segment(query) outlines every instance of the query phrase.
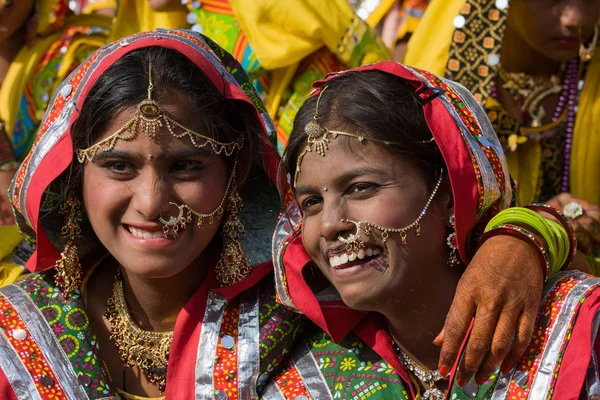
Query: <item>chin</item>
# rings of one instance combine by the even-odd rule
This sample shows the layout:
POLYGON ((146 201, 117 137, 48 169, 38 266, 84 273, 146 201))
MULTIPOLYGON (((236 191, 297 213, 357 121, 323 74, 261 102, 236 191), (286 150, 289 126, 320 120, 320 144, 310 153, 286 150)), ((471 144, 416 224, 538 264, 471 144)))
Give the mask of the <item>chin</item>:
POLYGON ((157 264, 151 265, 147 264, 139 265, 131 265, 121 264, 127 272, 146 279, 166 279, 171 277, 177 274, 183 270, 180 268, 175 269, 173 263, 168 263, 164 264, 157 264))
POLYGON ((338 288, 338 292, 339 292, 343 302, 351 309, 362 311, 378 311, 383 304, 380 293, 374 293, 366 288, 362 285, 352 285, 355 287, 338 288))
POLYGON ((130 256, 116 258, 120 265, 129 273, 142 278, 151 279, 166 279, 178 274, 192 264, 194 258, 188 257, 171 257, 162 255, 148 256, 140 256, 128 255, 130 256))

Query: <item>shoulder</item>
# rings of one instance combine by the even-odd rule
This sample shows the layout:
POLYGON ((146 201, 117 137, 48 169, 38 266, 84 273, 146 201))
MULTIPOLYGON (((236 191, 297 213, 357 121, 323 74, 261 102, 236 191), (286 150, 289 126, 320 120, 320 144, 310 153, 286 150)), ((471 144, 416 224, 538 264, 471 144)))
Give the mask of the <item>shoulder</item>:
POLYGON ((531 342, 516 368, 506 376, 500 376, 496 391, 508 393, 519 398, 527 398, 530 393, 543 394, 553 393, 559 397, 572 395, 578 397, 584 382, 586 372, 595 353, 594 342, 598 328, 600 303, 600 279, 577 271, 566 271, 551 277, 545 286, 544 293, 537 317, 531 342))

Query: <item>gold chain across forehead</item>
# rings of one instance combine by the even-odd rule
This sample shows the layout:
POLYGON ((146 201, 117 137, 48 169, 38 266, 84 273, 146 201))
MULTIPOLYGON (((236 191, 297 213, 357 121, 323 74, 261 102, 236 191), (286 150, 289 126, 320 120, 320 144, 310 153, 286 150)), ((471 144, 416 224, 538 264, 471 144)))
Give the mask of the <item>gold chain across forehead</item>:
MULTIPOLYGON (((316 102, 315 113, 312 120, 305 125, 304 130, 307 137, 307 145, 298 157, 293 184, 295 189, 297 185, 298 178, 301 171, 301 166, 304 156, 309 152, 316 151, 316 153, 324 157, 327 150, 329 150, 329 144, 332 139, 336 139, 339 135, 356 139, 360 142, 366 140, 377 143, 388 145, 398 145, 402 142, 392 141, 387 141, 371 138, 365 135, 361 135, 337 130, 330 130, 322 126, 319 122, 319 106, 322 94, 327 90, 329 86, 325 86, 320 92, 316 102)), ((424 141, 419 141, 416 143, 425 143, 432 142, 434 138, 424 141)))
POLYGON ((156 101, 152 99, 152 92, 154 88, 152 81, 152 66, 150 62, 149 67, 149 82, 147 98, 138 104, 136 114, 120 129, 108 137, 88 148, 76 150, 79 163, 90 161, 100 152, 112 150, 118 140, 133 141, 142 133, 148 138, 158 142, 160 128, 165 127, 171 136, 179 139, 187 137, 196 148, 204 148, 209 145, 215 154, 223 153, 227 156, 231 156, 234 152, 243 148, 245 138, 241 137, 231 142, 220 142, 212 138, 208 137, 186 127, 169 117, 156 101))

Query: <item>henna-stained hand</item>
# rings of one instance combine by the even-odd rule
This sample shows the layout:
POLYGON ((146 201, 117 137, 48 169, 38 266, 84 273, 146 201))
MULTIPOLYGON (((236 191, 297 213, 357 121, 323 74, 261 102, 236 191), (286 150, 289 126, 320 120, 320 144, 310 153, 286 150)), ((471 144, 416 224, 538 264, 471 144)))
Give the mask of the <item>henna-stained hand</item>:
POLYGON ((435 341, 441 348, 439 367, 442 373, 448 373, 459 354, 460 348, 473 318, 474 322, 457 376, 457 383, 462 386, 474 375, 478 383, 482 383, 502 364, 502 371, 506 371, 513 367, 521 357, 529 344, 534 328, 536 317, 542 294, 543 276, 538 255, 530 243, 511 236, 499 235, 486 240, 475 255, 460 280, 449 312, 443 330, 435 341))
POLYGON ((578 250, 586 254, 592 254, 594 247, 600 247, 600 207, 585 200, 575 197, 569 193, 561 193, 546 203, 561 211, 563 210, 565 206, 571 202, 575 202, 580 203, 583 209, 583 215, 577 218, 570 220, 574 228, 578 244, 578 250))

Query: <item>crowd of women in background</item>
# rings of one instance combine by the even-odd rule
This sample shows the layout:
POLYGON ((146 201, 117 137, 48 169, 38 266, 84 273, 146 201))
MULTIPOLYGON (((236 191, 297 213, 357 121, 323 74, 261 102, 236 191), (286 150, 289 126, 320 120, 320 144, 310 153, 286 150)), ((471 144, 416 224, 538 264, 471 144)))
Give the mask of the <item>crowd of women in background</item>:
POLYGON ((600 1, 496 0, 354 0, 273 2, 264 0, 126 0, 120 1, 0 0, 0 190, 11 193, 0 200, 0 299, 1 323, 0 392, 4 397, 123 398, 311 398, 521 398, 597 396, 596 344, 598 280, 579 272, 558 272, 567 268, 600 275, 600 188, 593 172, 599 170, 600 54, 596 52, 600 17, 600 1))

